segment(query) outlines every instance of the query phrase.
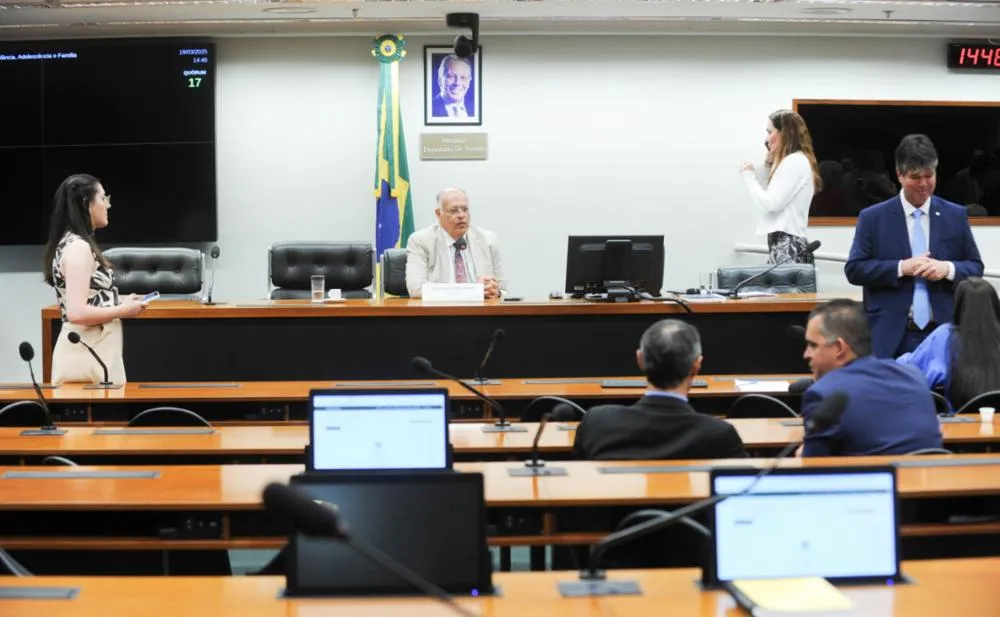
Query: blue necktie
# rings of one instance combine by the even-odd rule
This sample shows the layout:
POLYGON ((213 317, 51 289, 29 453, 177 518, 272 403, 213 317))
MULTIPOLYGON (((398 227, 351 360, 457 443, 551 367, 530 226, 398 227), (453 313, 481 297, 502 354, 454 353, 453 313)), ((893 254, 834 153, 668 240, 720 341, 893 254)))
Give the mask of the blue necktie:
MULTIPOLYGON (((915 324, 923 329, 931 322, 931 315, 929 295, 926 278, 916 277, 914 283, 914 291, 912 307, 912 318, 915 324)), ((927 244, 920 220, 925 213, 918 209, 913 212, 914 222, 911 237, 912 256, 924 255, 927 251, 927 244)))

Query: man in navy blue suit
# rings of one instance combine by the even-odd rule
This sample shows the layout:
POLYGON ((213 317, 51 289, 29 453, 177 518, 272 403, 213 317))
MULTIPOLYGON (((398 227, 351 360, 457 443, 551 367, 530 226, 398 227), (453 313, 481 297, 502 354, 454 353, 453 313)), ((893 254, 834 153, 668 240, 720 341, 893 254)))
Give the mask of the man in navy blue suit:
POLYGON ((902 186, 900 195, 862 210, 858 217, 854 239, 845 268, 847 281, 863 287, 864 306, 872 333, 874 353, 877 357, 892 358, 913 350, 937 325, 952 321, 954 288, 961 280, 971 276, 982 277, 984 267, 969 225, 966 208, 933 195, 936 183, 937 151, 925 135, 908 135, 902 139, 895 153, 897 176, 902 186))
POLYGON ((833 300, 812 310, 806 330, 806 348, 804 356, 808 361, 816 382, 803 394, 802 411, 807 421, 831 394, 838 391, 848 395, 848 404, 838 423, 829 429, 807 434, 801 456, 890 455, 907 454, 920 449, 942 447, 942 437, 933 399, 923 374, 914 367, 871 356, 871 333, 860 304, 851 300, 833 300))

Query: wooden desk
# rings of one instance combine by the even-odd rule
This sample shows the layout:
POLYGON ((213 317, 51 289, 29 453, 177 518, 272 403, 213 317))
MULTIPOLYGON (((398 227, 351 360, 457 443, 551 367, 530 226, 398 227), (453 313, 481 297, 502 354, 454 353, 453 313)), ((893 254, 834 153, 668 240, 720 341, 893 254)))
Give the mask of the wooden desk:
MULTIPOLYGON (((198 413, 213 423, 306 421, 308 416, 308 397, 311 389, 329 389, 407 387, 440 387, 449 390, 453 416, 457 419, 487 419, 494 416, 491 409, 467 390, 450 380, 355 381, 276 381, 171 383, 167 382, 132 382, 119 389, 108 390, 86 389, 83 384, 67 384, 44 391, 57 422, 124 422, 145 409, 159 405, 180 405, 198 413)), ((509 417, 518 418, 531 401, 540 396, 558 396, 571 399, 586 407, 611 402, 630 404, 642 396, 645 388, 601 388, 604 379, 642 379, 635 375, 614 377, 540 378, 509 378, 481 388, 484 392, 502 403, 509 417)), ((723 414, 734 399, 746 393, 736 387, 736 378, 747 379, 753 376, 719 375, 703 375, 708 387, 691 389, 690 396, 696 408, 705 413, 723 414)), ((33 400, 37 397, 29 383, 27 387, 0 389, 0 406, 19 400, 33 400)), ((808 376, 801 373, 765 376, 768 380, 779 379, 794 381, 808 376)), ((790 400, 794 409, 798 407, 798 396, 775 394, 790 400)))
MULTIPOLYGON (((129 550, 272 548, 283 546, 287 529, 275 525, 262 510, 261 492, 269 482, 285 482, 303 469, 295 465, 84 467, 67 471, 157 471, 158 478, 92 479, 22 479, 1 476, 28 468, 0 468, 0 545, 10 549, 66 550, 71 549, 129 550), (214 522, 214 531, 204 536, 177 537, 162 530, 181 528, 186 520, 214 522)), ((511 477, 507 471, 520 463, 472 463, 455 465, 459 471, 483 473, 488 517, 495 530, 490 542, 496 546, 582 544, 598 541, 620 518, 622 508, 677 507, 709 496, 708 472, 703 469, 684 471, 690 466, 764 466, 773 463, 765 458, 723 461, 559 462, 568 475, 535 478, 511 477), (602 469, 640 465, 667 468, 666 472, 603 473, 602 469)), ((1000 522, 949 524, 927 518, 957 500, 995 500, 1000 493, 1000 457, 994 457, 995 465, 977 465, 984 455, 955 456, 962 466, 898 468, 904 535, 911 537, 971 536, 1000 533, 1000 522)), ((781 462, 786 467, 884 464, 933 465, 937 457, 868 457, 862 458, 792 459, 781 462)), ((27 470, 52 471, 59 468, 46 467, 27 470)))
MULTIPOLYGON (((643 331, 658 319, 673 317, 688 320, 700 329, 705 358, 703 370, 710 373, 777 373, 801 371, 802 342, 787 334, 788 325, 804 325, 808 313, 823 297, 812 293, 691 305, 691 315, 675 304, 660 302, 612 304, 570 300, 507 303, 488 301, 475 305, 441 305, 406 299, 356 300, 338 304, 313 305, 307 301, 243 301, 206 307, 194 301, 156 301, 139 318, 125 320, 124 355, 129 378, 136 381, 359 379, 403 379, 419 377, 410 364, 412 356, 425 355, 444 371, 468 378, 478 364, 496 327, 505 329, 507 337, 490 360, 489 377, 546 377, 629 374, 635 371, 634 350, 643 331)), ((57 306, 42 309, 44 376, 51 378, 51 350, 61 325, 57 306)))
MULTIPOLYGON (((46 455, 66 455, 78 462, 127 464, 130 457, 159 457, 156 464, 177 464, 191 461, 192 457, 215 462, 237 459, 270 462, 302 462, 304 449, 308 441, 308 426, 286 423, 272 426, 234 425, 216 427, 214 433, 198 435, 109 435, 94 434, 103 427, 69 427, 64 436, 28 437, 20 435, 21 428, 0 427, 0 463, 17 464, 39 460, 46 455)), ((529 454, 538 423, 523 423, 527 432, 485 433, 479 423, 451 423, 450 438, 457 459, 478 460, 497 458, 520 458, 529 454)), ((802 438, 802 426, 786 426, 778 419, 739 419, 731 421, 749 450, 766 453, 777 450, 802 438)), ((1000 440, 1000 427, 977 423, 942 424, 945 445, 951 447, 989 447, 1000 440)), ((556 424, 550 424, 541 435, 539 450, 548 457, 565 458, 571 454, 575 430, 560 430, 556 424)))
MULTIPOLYGON (((36 577, 1 580, 6 585, 80 587, 76 600, 42 600, 2 601, 3 617, 111 617, 201 615, 216 617, 378 617, 395 614, 411 617, 441 617, 453 614, 433 600, 421 598, 356 598, 313 600, 279 600, 278 593, 285 585, 281 577, 36 577)), ((693 583, 701 574, 693 569, 638 571, 613 571, 610 577, 637 580, 643 589, 643 596, 563 599, 555 588, 558 581, 574 580, 574 572, 503 573, 494 575, 494 583, 502 588, 502 595, 458 601, 485 617, 589 617, 669 615, 679 617, 741 617, 745 615, 725 592, 701 592, 693 583)), ((1000 611, 997 589, 1000 584, 1000 558, 904 562, 903 570, 917 582, 911 585, 843 588, 857 608, 850 614, 855 617, 938 617, 945 614, 966 617, 995 617, 1000 611)))

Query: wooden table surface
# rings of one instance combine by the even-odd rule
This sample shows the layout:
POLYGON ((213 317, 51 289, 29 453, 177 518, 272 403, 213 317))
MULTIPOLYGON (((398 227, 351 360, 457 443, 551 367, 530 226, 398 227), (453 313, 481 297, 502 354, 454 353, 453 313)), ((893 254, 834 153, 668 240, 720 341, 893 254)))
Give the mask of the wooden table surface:
MULTIPOLYGON (((309 438, 307 425, 289 423, 270 426, 247 426, 233 425, 216 427, 212 434, 192 435, 103 435, 93 434, 101 427, 83 426, 68 427, 65 435, 37 437, 21 436, 22 428, 0 427, 0 456, 19 456, 59 454, 70 457, 77 455, 130 456, 160 454, 225 456, 230 455, 288 456, 302 454, 309 438)), ((453 423, 449 426, 451 442, 457 454, 501 455, 529 453, 538 423, 521 423, 526 428, 526 432, 486 433, 481 423, 453 423)), ((800 440, 804 431, 801 426, 785 426, 780 419, 737 419, 730 420, 749 449, 775 449, 800 440)), ((1000 431, 994 424, 967 423, 947 423, 941 425, 946 445, 995 443, 1000 440, 1000 431)), ((560 430, 561 424, 551 423, 543 431, 539 444, 542 453, 566 453, 571 452, 575 430, 560 430)), ((576 423, 564 423, 569 428, 576 423)))
MULTIPOLYGON (((256 510, 261 508, 261 492, 269 482, 287 482, 289 477, 303 471, 302 465, 166 465, 154 466, 52 468, 0 467, 0 510, 126 510, 203 509, 256 510), (73 472, 93 470, 129 471, 158 470, 158 478, 90 479, 86 478, 15 479, 2 477, 3 473, 28 469, 73 472)), ((672 467, 702 465, 763 467, 772 463, 772 459, 736 459, 709 461, 624 461, 620 462, 562 461, 549 464, 566 469, 566 476, 530 477, 510 477, 508 469, 522 467, 516 462, 457 463, 454 468, 463 472, 478 472, 484 475, 486 503, 491 507, 550 507, 634 505, 688 503, 709 496, 708 472, 703 470, 660 473, 602 473, 601 468, 640 466, 672 467)), ((898 470, 900 495, 905 498, 956 497, 966 495, 1000 495, 1000 456, 976 454, 948 456, 970 464, 962 466, 926 467, 903 467, 898 470), (971 462, 988 458, 995 461, 995 465, 978 465, 971 462)), ((835 457, 812 459, 786 459, 782 467, 891 464, 900 460, 915 461, 906 457, 835 457)), ((924 457, 916 461, 929 464, 938 457, 924 457)))
MULTIPOLYGON (((393 614, 411 617, 443 617, 455 614, 432 600, 421 598, 361 598, 293 600, 278 599, 278 592, 285 586, 283 577, 40 577, 14 579, 5 577, 0 584, 7 585, 80 587, 76 600, 3 600, 0 610, 5 617, 134 617, 175 617, 179 615, 200 615, 217 617, 382 617, 393 614)), ((494 583, 503 589, 500 596, 458 600, 461 604, 486 617, 611 617, 615 616, 734 617, 745 615, 725 592, 702 592, 693 583, 701 574, 695 569, 666 569, 639 571, 611 571, 610 578, 636 580, 644 591, 642 596, 563 599, 555 588, 558 581, 576 580, 573 572, 502 573, 494 575, 494 583)), ((854 617, 996 617, 1000 612, 1000 558, 982 558, 904 562, 903 570, 917 582, 910 585, 843 588, 845 594, 855 603, 854 617)))
MULTIPOLYGON (((171 401, 176 402, 307 401, 311 390, 320 389, 435 387, 448 389, 450 398, 469 400, 476 398, 472 393, 452 381, 425 379, 421 380, 349 381, 273 381, 181 383, 157 382, 129 383, 118 389, 106 390, 84 388, 84 384, 66 384, 45 390, 45 397, 52 402, 60 403, 145 402, 171 401)), ((487 395, 499 400, 513 400, 532 399, 546 395, 577 399, 624 399, 641 397, 646 388, 603 388, 600 383, 606 379, 643 379, 637 375, 610 377, 501 379, 499 384, 481 386, 481 390, 487 395)), ((765 378, 764 385, 775 380, 793 381, 809 376, 802 373, 760 376, 746 375, 707 375, 698 377, 707 381, 708 387, 692 389, 689 394, 691 398, 710 397, 734 397, 761 390, 750 388, 742 390, 736 386, 735 378, 751 381, 757 378, 765 378)), ((0 401, 34 400, 37 395, 29 383, 19 384, 0 384, 0 401), (17 388, 3 386, 22 385, 17 388)))

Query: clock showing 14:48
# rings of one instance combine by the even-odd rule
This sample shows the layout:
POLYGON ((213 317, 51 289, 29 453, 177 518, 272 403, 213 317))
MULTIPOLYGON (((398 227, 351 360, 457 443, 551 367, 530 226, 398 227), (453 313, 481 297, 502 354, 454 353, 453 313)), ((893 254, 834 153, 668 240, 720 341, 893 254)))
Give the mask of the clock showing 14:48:
POLYGON ((948 68, 990 70, 1000 72, 1000 46, 987 43, 948 43, 947 64, 948 68))

